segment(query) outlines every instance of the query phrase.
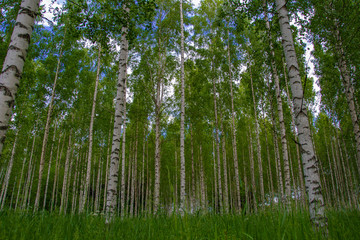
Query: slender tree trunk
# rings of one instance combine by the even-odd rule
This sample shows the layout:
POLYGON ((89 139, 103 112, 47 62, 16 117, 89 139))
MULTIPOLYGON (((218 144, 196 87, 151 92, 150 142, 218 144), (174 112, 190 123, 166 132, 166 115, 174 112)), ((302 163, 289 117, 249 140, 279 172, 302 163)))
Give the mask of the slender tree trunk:
POLYGON ((218 197, 218 192, 217 181, 218 177, 216 171, 217 167, 216 165, 216 161, 215 144, 213 140, 213 159, 214 175, 214 199, 215 197, 214 201, 215 207, 214 205, 215 213, 218 209, 219 202, 218 197))
MULTIPOLYGON (((178 202, 178 167, 177 150, 175 146, 175 180, 174 197, 174 201, 175 201, 174 206, 176 213, 178 210, 178 204, 177 206, 178 202)), ((176 147, 176 142, 175 145, 176 147)))
MULTIPOLYGON (((277 9, 285 57, 289 74, 291 87, 292 91, 294 112, 296 117, 296 123, 298 131, 299 144, 301 145, 302 158, 306 189, 308 194, 310 217, 314 224, 321 227, 325 226, 327 222, 325 215, 324 201, 321 193, 320 180, 320 176, 316 166, 316 159, 312 142, 309 123, 306 109, 303 103, 303 91, 299 69, 291 30, 285 0, 276 0, 276 9, 277 9)), ((360 141, 360 135, 359 137, 359 143, 360 141)))
POLYGON ((28 195, 28 190, 30 185, 31 177, 31 173, 33 165, 32 164, 33 154, 35 146, 36 135, 36 131, 35 131, 33 139, 32 147, 29 162, 28 167, 28 171, 26 183, 24 187, 24 195, 22 208, 25 209, 27 201, 28 195))
POLYGON ((100 73, 101 53, 101 48, 100 44, 98 48, 97 69, 97 73, 95 82, 95 86, 92 105, 91 117, 89 131, 89 146, 87 164, 86 179, 84 191, 84 195, 82 199, 82 201, 80 205, 80 213, 84 211, 87 196, 89 187, 91 170, 92 155, 93 141, 93 129, 95 114, 96 103, 100 73))
POLYGON ((234 165, 235 177, 236 191, 237 203, 237 207, 239 212, 241 211, 241 207, 240 188, 240 179, 238 163, 237 146, 236 132, 235 119, 234 98, 233 94, 232 77, 231 65, 230 48, 230 44, 229 29, 228 31, 228 55, 229 75, 230 94, 231 98, 231 112, 232 120, 231 124, 232 132, 232 137, 233 157, 234 165))
POLYGON ((9 208, 12 209, 13 199, 14 194, 15 190, 15 188, 17 181, 17 177, 16 177, 14 182, 12 191, 11 192, 11 196, 9 208))
POLYGON ((150 187, 151 176, 150 178, 151 172, 149 170, 149 162, 148 145, 148 140, 147 143, 147 147, 146 145, 147 150, 146 157, 146 172, 147 170, 146 177, 147 177, 146 184, 146 194, 144 208, 145 206, 145 214, 150 213, 151 211, 150 207, 151 205, 149 202, 151 198, 150 197, 150 187))
MULTIPOLYGON (((121 216, 124 217, 125 211, 125 176, 126 158, 126 154, 125 156, 126 150, 126 113, 126 94, 125 92, 124 105, 124 117, 123 124, 122 143, 122 152, 121 150, 122 157, 121 184, 121 216)), ((126 81, 125 83, 125 91, 126 89, 126 81)))
POLYGON ((327 154, 328 162, 330 170, 330 174, 332 185, 332 191, 333 189, 332 194, 333 196, 336 200, 337 204, 339 204, 339 196, 336 192, 337 186, 336 188, 337 181, 335 185, 335 182, 333 174, 334 173, 332 169, 331 159, 328 147, 328 142, 327 144, 325 132, 324 133, 324 138, 325 146, 327 154))
POLYGON ((144 129, 143 143, 143 147, 142 166, 141 185, 141 208, 138 210, 142 212, 141 213, 142 215, 144 211, 145 195, 145 153, 146 149, 145 149, 147 140, 146 142, 147 136, 146 137, 147 130, 147 126, 145 126, 144 129))
POLYGON ((71 182, 72 171, 74 162, 73 154, 74 156, 74 150, 71 151, 70 160, 69 168, 68 172, 69 171, 67 179, 67 184, 65 198, 64 213, 66 214, 67 212, 68 202, 70 190, 71 182))
POLYGON ((191 187, 192 191, 191 202, 192 210, 195 210, 195 202, 196 198, 195 193, 195 176, 194 159, 194 150, 193 137, 192 124, 190 124, 190 128, 191 146, 191 167, 192 171, 191 176, 191 187))
POLYGON ((133 217, 134 215, 134 207, 136 195, 137 187, 136 189, 137 175, 137 160, 138 142, 138 125, 136 125, 135 140, 134 160, 133 163, 133 169, 131 181, 131 190, 130 209, 130 217, 133 217))
POLYGON ((46 148, 47 144, 50 127, 51 121, 51 117, 55 95, 58 77, 60 69, 62 55, 63 53, 63 47, 65 39, 66 32, 66 28, 64 38, 61 45, 58 59, 54 82, 50 102, 48 108, 47 117, 44 134, 43 139, 41 155, 40 159, 39 174, 38 184, 36 197, 34 207, 34 211, 35 213, 38 209, 40 198, 42 179, 43 172, 45 161, 46 148))
POLYGON ((273 199, 274 191, 274 187, 272 173, 271 162, 269 146, 268 141, 267 134, 267 130, 264 122, 265 136, 265 141, 267 154, 269 177, 270 190, 271 194, 270 194, 272 201, 273 199))
MULTIPOLYGON (((106 159, 105 174, 105 182, 104 186, 105 186, 104 192, 103 205, 103 212, 105 212, 106 204, 107 189, 108 183, 108 172, 109 168, 110 150, 110 144, 112 139, 111 138, 112 129, 110 129, 109 133, 108 142, 108 146, 106 154, 107 155, 106 159)), ((112 119, 113 119, 111 115, 110 121, 110 125, 111 127, 113 123, 112 119)))
POLYGON ((331 197, 329 189, 325 176, 323 168, 321 161, 319 161, 319 164, 320 174, 322 178, 323 184, 322 186, 325 186, 326 196, 325 200, 327 200, 327 204, 328 202, 329 206, 332 206, 333 205, 331 201, 331 197))
POLYGON ((180 0, 180 16, 181 38, 181 96, 180 129, 180 184, 180 207, 183 212, 185 209, 185 200, 186 195, 185 184, 186 177, 185 166, 185 146, 184 142, 185 136, 185 131, 184 127, 185 123, 185 82, 184 77, 185 79, 184 72, 184 38, 183 15, 183 9, 182 5, 184 1, 180 0))
MULTIPOLYGON (((166 52, 164 54, 161 49, 159 52, 160 65, 159 63, 160 67, 159 79, 157 79, 156 87, 155 110, 155 165, 154 170, 155 177, 154 181, 153 204, 153 213, 157 213, 159 205, 160 197, 160 177, 161 161, 160 136, 161 126, 160 128, 161 112, 163 93, 163 88, 164 90, 163 81, 164 81, 163 77, 165 64, 166 52)), ((162 46, 161 39, 159 39, 158 42, 160 49, 162 46)))
POLYGON ((271 38, 270 26, 268 18, 267 9, 267 4, 266 0, 264 0, 263 3, 265 18, 267 32, 270 50, 271 55, 271 59, 272 77, 274 81, 276 93, 277 105, 279 119, 281 136, 282 149, 284 166, 285 188, 285 198, 288 203, 291 198, 290 174, 289 163, 289 159, 287 146, 286 133, 283 111, 281 93, 279 78, 277 71, 275 60, 275 54, 271 38))
MULTIPOLYGON (((300 179, 301 193, 302 197, 302 201, 304 208, 306 205, 306 195, 304 181, 304 177, 301 164, 300 152, 299 148, 299 144, 295 143, 296 147, 297 158, 298 168, 300 179)), ((289 93, 287 77, 286 66, 287 65, 283 64, 284 67, 283 68, 285 81, 287 96, 287 101, 290 108, 292 122, 292 127, 293 131, 296 141, 298 141, 297 134, 297 132, 295 122, 295 118, 293 109, 293 105, 290 99, 290 93, 289 93)))
MULTIPOLYGON (((63 211, 65 206, 65 202, 66 198, 67 188, 68 174, 70 170, 69 165, 70 157, 71 151, 72 153, 71 138, 71 131, 69 134, 68 147, 66 155, 65 165, 63 181, 62 192, 60 207, 60 211, 59 209, 60 215, 63 211)), ((63 212, 66 213, 66 211, 63 212)))
POLYGON ((79 153, 77 157, 74 172, 75 172, 73 182, 72 194, 73 194, 72 198, 71 211, 72 216, 75 212, 76 206, 77 187, 77 184, 79 176, 80 170, 79 172, 78 167, 80 164, 80 150, 79 153))
POLYGON ((129 207, 131 203, 130 198, 130 194, 132 186, 131 185, 131 176, 133 172, 132 173, 133 163, 132 158, 132 154, 134 150, 130 144, 129 150, 130 148, 129 163, 128 168, 127 189, 127 193, 125 201, 127 203, 126 212, 128 215, 129 217, 129 207))
POLYGON ((339 67, 345 90, 345 93, 352 121, 357 153, 357 158, 358 172, 360 175, 360 132, 358 115, 357 115, 355 102, 354 97, 354 90, 353 86, 351 82, 351 77, 348 69, 348 65, 345 56, 344 47, 343 49, 342 39, 340 35, 338 23, 336 21, 335 26, 335 36, 337 40, 336 48, 337 54, 339 58, 339 67))
POLYGON ((199 158, 200 167, 200 176, 201 194, 201 206, 203 211, 206 211, 207 204, 206 201, 206 196, 205 183, 205 179, 203 163, 202 156, 202 145, 200 143, 199 151, 200 160, 199 158))
POLYGON ((348 197, 348 203, 350 207, 352 204, 352 200, 350 191, 349 187, 350 185, 348 181, 348 172, 346 170, 345 163, 342 151, 340 144, 339 136, 338 135, 337 130, 335 130, 335 136, 336 136, 335 140, 337 144, 338 151, 340 155, 340 163, 342 171, 344 175, 344 181, 345 187, 348 197))
POLYGON ((0 157, 1 155, 6 133, 9 126, 9 121, 11 117, 17 91, 20 84, 20 80, 25 62, 26 57, 30 43, 31 36, 34 26, 35 19, 38 13, 39 4, 40 0, 22 0, 11 37, 10 43, 0 76, 0 157))
POLYGON ((65 139, 65 135, 64 138, 64 140, 61 149, 61 153, 60 151, 60 147, 61 135, 60 135, 58 144, 57 155, 55 163, 56 164, 55 169, 55 173, 53 187, 52 195, 51 206, 51 211, 53 210, 54 202, 54 197, 56 200, 56 192, 57 182, 59 171, 59 165, 60 159, 63 151, 65 139))
POLYGON ((256 103, 254 91, 253 86, 253 82, 252 77, 250 72, 251 87, 253 99, 254 114, 255 122, 255 128, 257 144, 257 154, 258 160, 259 176, 260 188, 261 198, 261 202, 265 201, 264 200, 265 193, 264 192, 263 173, 262 165, 261 148, 259 128, 257 113, 256 107, 256 103))
POLYGON ((257 212, 257 208, 256 191, 257 193, 256 189, 255 174, 254 161, 253 156, 252 135, 250 127, 249 128, 249 155, 250 159, 251 177, 251 182, 253 197, 253 202, 255 214, 257 212))
POLYGON ((15 205, 15 210, 17 209, 19 198, 20 193, 21 189, 23 176, 25 167, 27 154, 27 150, 29 138, 27 140, 25 151, 25 156, 23 160, 22 168, 19 182, 17 194, 15 205))
POLYGON ((55 128, 52 141, 52 145, 50 155, 48 168, 46 184, 44 194, 43 205, 43 209, 45 209, 46 205, 46 201, 48 188, 50 175, 51 166, 52 162, 53 150, 55 142, 56 129, 56 125, 55 123, 55 128))
POLYGON ((16 131, 15 137, 12 150, 10 159, 8 165, 5 177, 3 184, 0 198, 1 204, 1 210, 3 209, 6 199, 7 191, 9 183, 11 173, 14 161, 15 152, 17 143, 18 135, 18 131, 16 131))
MULTIPOLYGON (((35 167, 34 167, 32 171, 31 176, 30 185, 28 191, 28 197, 26 205, 26 208, 29 208, 31 201, 31 197, 32 189, 33 181, 35 173, 35 167)), ((33 164, 35 165, 35 163, 33 164)))
POLYGON ((228 184, 227 165, 226 150, 225 135, 223 125, 223 117, 221 111, 220 112, 220 120, 222 140, 222 147, 223 161, 223 165, 224 183, 224 198, 223 196, 224 202, 224 209, 226 214, 230 213, 229 212, 229 197, 228 184))
MULTIPOLYGON (((355 206, 357 205, 356 196, 356 194, 354 190, 354 183, 352 177, 351 170, 353 169, 350 165, 348 159, 350 159, 350 156, 348 154, 345 142, 343 138, 341 137, 343 145, 344 151, 345 151, 345 155, 346 169, 348 170, 349 182, 352 198, 353 204, 355 206)), ((342 129, 341 130, 342 132, 342 129)))
MULTIPOLYGON (((108 181, 107 193, 106 214, 106 222, 109 224, 112 219, 117 205, 117 190, 118 180, 119 160, 119 156, 121 136, 121 126, 125 123, 126 119, 125 115, 126 113, 126 90, 127 70, 128 48, 127 32, 128 30, 125 26, 122 29, 121 45, 119 67, 119 73, 117 87, 116 105, 115 109, 114 126, 112 144, 110 167, 108 181)), ((124 125, 123 136, 123 140, 125 137, 125 127, 124 125)), ((125 155, 125 151, 122 151, 122 154, 125 155)), ((125 144, 123 144, 123 149, 125 149, 125 144)), ((126 9, 127 13, 130 9, 126 9)))
POLYGON ((214 107, 215 127, 215 135, 216 151, 216 155, 213 156, 217 159, 217 163, 218 177, 217 175, 218 184, 217 182, 218 187, 219 207, 221 213, 223 210, 223 196, 222 187, 221 168, 220 150, 220 146, 219 139, 220 138, 219 133, 218 115, 217 98, 216 81, 214 77, 213 80, 213 89, 214 107))
POLYGON ((245 164, 243 164, 244 172, 244 180, 245 190, 245 194, 246 210, 248 214, 249 212, 249 207, 250 203, 248 193, 248 186, 246 172, 245 164))
POLYGON ((335 193, 338 199, 338 202, 339 206, 340 206, 342 198, 342 193, 340 185, 339 175, 336 163, 335 156, 334 148, 332 140, 330 139, 331 152, 332 156, 332 161, 334 173, 335 178, 336 188, 335 193))
POLYGON ((272 107, 271 108, 271 117, 273 128, 273 140, 274 144, 275 160, 276 170, 278 182, 278 192, 281 194, 280 198, 282 201, 284 194, 283 189, 284 191, 283 184, 282 171, 280 159, 280 155, 278 145, 278 139, 276 127, 275 122, 274 115, 272 107))
POLYGON ((97 175, 96 188, 95 192, 96 191, 94 206, 94 212, 97 213, 98 211, 99 194, 100 188, 100 173, 101 165, 100 167, 101 159, 99 156, 98 170, 97 175))

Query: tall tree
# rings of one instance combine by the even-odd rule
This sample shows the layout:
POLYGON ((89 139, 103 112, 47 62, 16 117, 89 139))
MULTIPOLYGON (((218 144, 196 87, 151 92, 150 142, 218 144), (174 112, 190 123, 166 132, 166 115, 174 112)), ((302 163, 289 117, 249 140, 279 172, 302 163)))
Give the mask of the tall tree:
POLYGON ((181 166, 180 175, 180 201, 181 209, 184 210, 185 208, 185 197, 186 193, 185 186, 186 175, 185 168, 185 127, 184 128, 185 122, 185 87, 184 64, 184 32, 183 9, 183 2, 184 1, 180 0, 180 16, 181 38, 181 74, 180 78, 181 84, 181 106, 180 115, 181 113, 180 119, 181 117, 180 124, 180 162, 181 166))
POLYGON ((294 113, 295 113, 298 132, 299 143, 301 147, 303 167, 305 179, 305 184, 307 191, 309 202, 310 217, 314 224, 321 227, 326 225, 325 211, 324 207, 325 203, 321 192, 320 177, 316 164, 316 159, 310 131, 309 121, 305 104, 302 104, 304 100, 302 83, 300 75, 299 67, 295 50, 294 43, 285 0, 276 0, 276 7, 278 14, 279 21, 282 39, 282 43, 290 79, 290 83, 292 92, 294 113))
POLYGON ((25 62, 26 57, 30 43, 31 36, 34 26, 35 19, 38 14, 38 11, 40 0, 23 0, 21 3, 9 46, 5 59, 3 63, 3 67, 0 76, 0 155, 2 151, 5 139, 5 135, 9 126, 9 121, 11 117, 17 91, 20 84, 20 80, 25 62))

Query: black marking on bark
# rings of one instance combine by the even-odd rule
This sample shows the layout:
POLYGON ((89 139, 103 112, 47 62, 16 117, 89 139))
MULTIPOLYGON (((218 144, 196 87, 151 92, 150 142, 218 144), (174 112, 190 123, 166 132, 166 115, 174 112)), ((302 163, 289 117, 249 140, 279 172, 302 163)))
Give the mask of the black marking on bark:
POLYGON ((0 126, 0 131, 2 131, 7 130, 9 126, 3 125, 5 126, 0 126))
POLYGON ((33 11, 28 8, 24 8, 20 7, 19 15, 21 14, 25 14, 33 18, 35 18, 37 14, 33 11))
POLYGON ((25 39, 29 45, 30 43, 30 34, 18 34, 18 37, 21 38, 25 39))
POLYGON ((10 45, 8 49, 9 50, 21 51, 21 49, 13 45, 10 45))
POLYGON ((23 60, 24 63, 25 61, 25 57, 22 55, 18 55, 18 57, 22 60, 23 60))
POLYGON ((28 30, 28 27, 23 24, 20 22, 16 22, 15 26, 18 26, 19 28, 23 28, 27 30, 28 30))
POLYGON ((0 91, 4 91, 4 95, 6 96, 10 96, 12 98, 13 97, 11 92, 8 87, 4 86, 0 86, 0 91))
POLYGON ((12 70, 16 73, 15 74, 14 73, 15 77, 20 78, 21 74, 21 71, 16 67, 18 66, 12 65, 9 66, 2 71, 2 75, 3 74, 10 70, 12 70))

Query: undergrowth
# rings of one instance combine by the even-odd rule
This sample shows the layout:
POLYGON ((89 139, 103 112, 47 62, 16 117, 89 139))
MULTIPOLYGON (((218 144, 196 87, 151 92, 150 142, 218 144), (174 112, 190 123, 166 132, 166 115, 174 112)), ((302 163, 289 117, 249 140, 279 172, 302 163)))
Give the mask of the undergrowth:
POLYGON ((298 210, 294 211, 270 210, 262 211, 256 214, 244 215, 196 215, 172 216, 160 215, 156 217, 120 218, 115 218, 111 224, 106 225, 103 216, 83 215, 61 215, 45 212, 33 214, 29 213, 9 211, 0 212, 0 239, 67 239, 71 240, 82 239, 178 239, 297 239, 359 239, 360 219, 360 211, 345 209, 327 211, 328 225, 328 235, 326 236, 312 227, 307 212, 298 210))

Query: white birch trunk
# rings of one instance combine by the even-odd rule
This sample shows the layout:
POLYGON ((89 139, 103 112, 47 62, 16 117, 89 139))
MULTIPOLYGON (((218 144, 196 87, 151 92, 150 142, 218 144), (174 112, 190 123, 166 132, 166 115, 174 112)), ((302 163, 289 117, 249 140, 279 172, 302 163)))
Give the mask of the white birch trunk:
POLYGON ((60 134, 58 145, 57 156, 55 162, 55 174, 54 178, 53 187, 51 203, 51 211, 53 210, 54 204, 54 200, 56 197, 56 192, 57 182, 59 170, 59 164, 61 155, 63 151, 64 143, 65 139, 65 135, 64 138, 64 140, 61 149, 61 153, 60 150, 61 135, 60 134))
POLYGON ((254 93, 252 75, 250 71, 251 88, 252 92, 253 104, 254 112, 255 124, 255 128, 257 144, 257 152, 258 162, 259 178, 260 186, 261 202, 265 201, 264 200, 265 193, 264 192, 263 173, 262 165, 261 148, 259 128, 257 112, 256 107, 255 95, 254 93))
POLYGON ((24 196, 22 204, 22 209, 25 209, 27 201, 28 195, 28 191, 30 184, 31 178, 32 164, 33 154, 35 146, 36 135, 36 131, 35 131, 33 139, 32 147, 30 156, 29 161, 28 167, 28 171, 26 183, 24 187, 24 196))
POLYGON ((234 165, 235 177, 236 191, 237 203, 238 211, 240 214, 241 208, 240 185, 240 179, 238 163, 237 146, 236 132, 235 117, 234 101, 232 81, 231 61, 230 52, 230 46, 229 29, 228 32, 228 54, 229 74, 229 83, 230 87, 231 103, 231 112, 232 120, 231 124, 232 132, 232 136, 233 156, 234 165))
POLYGON ((185 144, 184 146, 185 132, 184 126, 185 118, 185 96, 184 63, 184 38, 183 15, 183 10, 182 6, 183 2, 184 1, 180 0, 180 17, 181 39, 181 94, 180 127, 180 180, 180 207, 183 212, 185 209, 185 200, 186 195, 185 184, 186 179, 185 166, 185 144))
MULTIPOLYGON (((69 168, 69 163, 72 146, 71 145, 71 132, 69 135, 68 147, 66 155, 65 165, 63 181, 62 192, 60 207, 60 214, 62 213, 65 208, 65 203, 67 191, 67 184, 69 168)), ((65 211, 64 212, 65 214, 65 211)))
POLYGON ((203 211, 206 211, 207 204, 206 202, 206 198, 205 181, 204 170, 202 156, 202 145, 200 145, 199 151, 200 159, 199 160, 200 164, 200 176, 201 194, 201 206, 203 211))
POLYGON ((357 113, 356 108, 354 97, 354 89, 351 80, 350 74, 348 68, 344 50, 342 44, 342 39, 338 28, 338 24, 336 22, 335 27, 336 25, 335 35, 337 42, 336 46, 337 54, 339 58, 339 67, 345 90, 345 93, 350 113, 353 126, 353 131, 355 136, 355 140, 357 153, 357 160, 358 172, 360 175, 360 132, 359 121, 357 113))
POLYGON ((7 191, 9 183, 10 177, 12 170, 14 159, 18 136, 18 131, 16 131, 15 137, 12 150, 10 159, 8 165, 5 177, 2 188, 1 197, 0 196, 1 206, 1 211, 3 208, 4 204, 6 200, 7 191))
POLYGON ((191 205, 193 212, 195 209, 195 202, 196 198, 195 193, 195 178, 196 180, 195 176, 194 159, 194 150, 193 139, 192 124, 190 124, 190 128, 191 146, 191 170, 192 168, 191 175, 191 193, 192 191, 191 198, 191 205))
MULTIPOLYGON (((121 135, 121 127, 126 120, 125 115, 126 111, 125 107, 126 101, 126 90, 127 70, 128 48, 127 32, 128 30, 125 26, 122 29, 121 45, 119 65, 119 71, 117 87, 116 105, 115 107, 114 126, 112 144, 111 157, 109 171, 107 192, 106 215, 106 221, 108 224, 112 220, 117 204, 117 192, 118 178, 119 162, 119 158, 121 135)), ((124 156, 125 151, 121 152, 124 156)), ((124 131, 123 135, 125 135, 125 126, 124 131)))
POLYGON ((135 141, 134 162, 133 160, 133 169, 131 181, 131 190, 130 209, 130 217, 133 217, 134 215, 134 207, 136 195, 136 191, 137 173, 137 160, 138 142, 138 126, 136 126, 135 141))
POLYGON ((224 198, 223 196, 224 202, 224 210, 227 215, 229 212, 229 199, 228 182, 227 167, 226 148, 225 135, 223 125, 223 117, 220 109, 220 120, 222 140, 222 146, 223 162, 223 166, 224 184, 224 198))
POLYGON ((286 131, 283 112, 282 103, 280 84, 275 61, 275 54, 271 38, 270 25, 268 18, 267 8, 267 4, 266 0, 264 0, 263 3, 265 18, 267 32, 270 50, 271 55, 271 59, 272 77, 274 81, 276 94, 278 114, 279 118, 281 138, 283 158, 284 165, 285 189, 285 198, 288 203, 291 196, 290 175, 289 164, 289 159, 287 145, 286 135, 286 131))
POLYGON ((3 145, 5 141, 5 136, 6 132, 9 127, 9 122, 11 117, 17 91, 20 84, 20 80, 29 46, 35 20, 38 13, 39 4, 40 0, 22 0, 18 13, 7 54, 3 63, 3 67, 0 76, 0 156, 1 156, 3 145))
POLYGON ((21 189, 23 176, 26 162, 27 152, 28 143, 29 137, 26 144, 26 147, 24 151, 25 151, 25 155, 23 161, 22 168, 21 172, 20 179, 18 187, 17 195, 15 205, 15 210, 17 209, 19 198, 20 193, 21 189))
MULTIPOLYGON (((126 93, 125 91, 124 107, 124 117, 123 124, 122 143, 122 161, 121 180, 121 200, 120 198, 121 204, 121 216, 124 217, 125 215, 125 176, 126 158, 125 154, 126 146, 126 93)), ((125 83, 125 89, 126 91, 126 81, 125 83)))
POLYGON ((299 69, 291 30, 285 0, 276 0, 276 9, 277 9, 285 57, 289 74, 293 99, 294 111, 296 118, 296 126, 297 124, 299 143, 301 148, 303 167, 305 179, 305 184, 309 201, 310 218, 316 226, 322 227, 326 225, 324 202, 320 185, 320 176, 316 164, 316 159, 313 144, 311 138, 310 128, 306 109, 303 103, 303 91, 299 69))
POLYGON ((94 92, 92 106, 91 117, 89 131, 89 146, 87 163, 86 180, 84 188, 84 194, 82 198, 82 201, 80 205, 80 213, 84 211, 85 203, 86 203, 87 195, 89 187, 91 170, 92 155, 93 141, 93 129, 95 114, 96 107, 96 103, 100 73, 101 53, 101 46, 99 45, 98 49, 97 68, 97 72, 96 76, 94 92))
POLYGON ((257 211, 257 207, 256 192, 255 172, 254 161, 253 154, 253 150, 252 135, 250 127, 249 128, 249 153, 250 161, 251 179, 251 184, 253 191, 252 190, 254 210, 256 214, 257 211))
POLYGON ((52 162, 53 150, 55 142, 56 129, 56 125, 55 123, 55 128, 52 141, 53 142, 52 145, 51 149, 49 162, 47 176, 46 184, 45 188, 43 204, 43 208, 44 210, 46 206, 46 202, 48 187, 50 175, 50 173, 52 162))
POLYGON ((46 146, 47 144, 50 127, 51 115, 53 107, 53 104, 55 96, 57 82, 60 69, 62 55, 63 53, 63 47, 65 39, 66 32, 66 28, 64 38, 61 45, 58 59, 54 82, 52 92, 51 99, 48 108, 47 117, 44 134, 43 139, 42 149, 41 153, 39 170, 38 183, 37 191, 35 201, 34 207, 34 211, 35 213, 38 209, 40 198, 43 171, 45 162, 46 146))

